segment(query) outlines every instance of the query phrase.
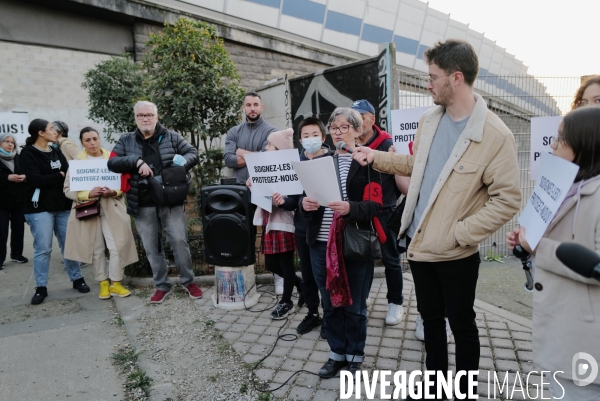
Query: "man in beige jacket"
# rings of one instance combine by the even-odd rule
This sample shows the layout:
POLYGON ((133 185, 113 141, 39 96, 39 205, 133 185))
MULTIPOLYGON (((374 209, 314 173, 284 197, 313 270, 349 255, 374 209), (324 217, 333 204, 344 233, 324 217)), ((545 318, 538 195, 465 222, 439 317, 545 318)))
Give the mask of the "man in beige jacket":
MULTIPOLYGON (((413 148, 414 155, 398 155, 387 152, 378 152, 365 147, 357 148, 353 155, 355 159, 364 164, 373 162, 374 168, 383 172, 411 177, 400 233, 405 234, 409 243, 407 254, 414 280, 419 309, 424 321, 427 370, 448 372, 448 354, 444 315, 448 318, 456 342, 456 371, 477 370, 479 365, 480 345, 473 307, 480 260, 478 245, 512 218, 519 210, 521 198, 516 147, 513 135, 503 122, 489 110, 483 98, 472 90, 479 68, 477 55, 471 45, 464 41, 450 39, 425 51, 425 59, 429 65, 429 80, 427 86, 437 106, 425 113, 420 120, 413 148)), ((461 378, 458 391, 466 395, 468 385, 466 375, 461 378)))

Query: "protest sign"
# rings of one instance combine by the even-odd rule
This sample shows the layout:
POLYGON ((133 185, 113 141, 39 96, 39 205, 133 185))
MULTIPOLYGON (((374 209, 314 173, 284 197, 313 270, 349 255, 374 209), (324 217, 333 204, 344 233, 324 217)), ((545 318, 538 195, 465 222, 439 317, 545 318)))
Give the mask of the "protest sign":
POLYGON ((299 161, 299 154, 297 149, 288 149, 284 150, 246 154, 245 158, 252 185, 252 193, 258 195, 271 196, 275 191, 283 195, 301 194, 303 190, 297 175, 292 166, 291 162, 295 161, 299 161))
POLYGON ((28 131, 29 122, 30 124, 28 113, 0 112, 0 134, 5 133, 13 134, 16 140, 19 145, 25 144, 25 139, 29 136, 28 131))
POLYGON ((336 172, 332 157, 324 157, 318 159, 292 163, 307 196, 307 197, 316 199, 320 206, 327 206, 330 202, 342 200, 336 172))
POLYGON ((421 116, 425 112, 431 108, 431 106, 423 107, 398 110, 391 110, 392 128, 390 132, 394 143, 396 154, 411 154, 412 146, 421 116))
MULTIPOLYGON (((256 205, 264 210, 269 212, 270 214, 272 211, 272 197, 270 196, 257 195, 255 192, 252 192, 252 187, 250 187, 251 191, 251 203, 256 205)), ((251 216, 252 218, 255 216, 251 216)))
POLYGON ((559 157, 543 152, 540 156, 541 161, 537 180, 532 194, 518 220, 520 225, 526 227, 526 239, 532 249, 536 248, 550 223, 558 210, 570 188, 573 183, 579 169, 578 166, 559 157))
POLYGON ((530 163, 530 180, 536 180, 538 172, 540 168, 540 157, 542 153, 553 153, 550 144, 552 137, 557 135, 558 127, 562 119, 562 116, 552 116, 548 117, 537 117, 531 118, 531 130, 530 163))
POLYGON ((112 172, 107 167, 107 159, 90 160, 73 160, 69 162, 69 173, 70 191, 77 191, 90 190, 96 187, 106 187, 115 190, 120 190, 121 186, 121 174, 112 172))

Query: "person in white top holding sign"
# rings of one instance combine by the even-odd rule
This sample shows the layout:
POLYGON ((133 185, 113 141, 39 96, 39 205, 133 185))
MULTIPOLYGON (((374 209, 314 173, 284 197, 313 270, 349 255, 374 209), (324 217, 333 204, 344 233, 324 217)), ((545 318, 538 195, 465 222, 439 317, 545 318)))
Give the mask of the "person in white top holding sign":
MULTIPOLYGON (((64 193, 73 203, 67 226, 65 257, 71 260, 92 264, 95 274, 95 278, 100 284, 99 299, 109 299, 112 295, 122 297, 130 296, 130 291, 121 285, 125 266, 137 262, 138 258, 129 218, 121 191, 103 187, 95 187, 90 190, 71 192, 68 172, 64 185, 64 193), (100 216, 80 220, 76 218, 75 205, 95 200, 100 203, 100 216), (108 248, 110 257, 108 267, 106 266, 105 248, 108 248)), ((103 159, 109 159, 110 151, 101 148, 98 131, 90 127, 81 129, 80 139, 84 149, 76 158, 80 160, 103 159)))
POLYGON ((575 242, 600 252, 600 107, 581 107, 567 114, 559 126, 558 134, 552 141, 553 154, 579 166, 579 171, 572 186, 536 249, 531 249, 525 237, 526 226, 505 234, 510 250, 520 243, 526 251, 535 256, 534 263, 535 267, 533 303, 533 361, 541 370, 555 372, 556 378, 549 377, 550 389, 554 399, 573 400, 600 400, 600 374, 589 385, 583 386, 577 381, 585 378, 573 368, 576 362, 575 355, 582 352, 597 356, 600 346, 600 282, 585 278, 572 271, 556 258, 556 249, 563 242, 575 242))

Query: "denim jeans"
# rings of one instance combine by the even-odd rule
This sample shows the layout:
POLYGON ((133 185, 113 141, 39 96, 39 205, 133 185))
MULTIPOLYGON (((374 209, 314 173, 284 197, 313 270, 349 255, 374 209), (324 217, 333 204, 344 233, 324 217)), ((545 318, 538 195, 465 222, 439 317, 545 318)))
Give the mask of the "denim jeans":
POLYGON ((316 241, 310 248, 310 252, 313 274, 320 292, 324 311, 324 325, 328 343, 330 347, 330 353, 329 358, 338 361, 362 362, 364 358, 364 351, 367 333, 367 307, 366 302, 373 277, 374 265, 372 261, 366 262, 345 260, 346 269, 352 301, 352 306, 334 308, 331 303, 329 293, 326 287, 326 241, 316 241))
POLYGON ((167 292, 173 287, 168 277, 168 266, 161 243, 159 253, 159 234, 162 228, 166 233, 167 240, 171 247, 180 276, 181 285, 186 286, 192 282, 194 277, 190 250, 187 240, 187 229, 183 206, 175 207, 139 207, 139 217, 134 218, 137 231, 141 238, 149 262, 152 270, 154 283, 157 289, 167 292), (160 216, 160 225, 157 216, 157 208, 160 216))
POLYGON ((5 261, 7 254, 7 242, 9 234, 9 223, 10 225, 10 248, 11 250, 10 257, 14 258, 22 256, 24 243, 24 226, 25 222, 24 215, 24 207, 22 204, 9 208, 4 208, 0 209, 0 264, 5 261))
POLYGON ((388 303, 402 305, 404 300, 403 289, 403 282, 402 269, 400 261, 400 255, 397 246, 397 242, 398 232, 392 230, 387 227, 387 221, 394 210, 390 210, 383 211, 377 216, 387 237, 387 241, 381 245, 382 257, 382 262, 385 268, 385 272, 387 288, 387 297, 388 303))
POLYGON ((34 241, 34 274, 37 287, 44 287, 47 285, 52 247, 52 236, 53 232, 56 237, 63 256, 63 262, 69 278, 72 282, 82 277, 82 274, 79 262, 64 259, 64 247, 66 239, 67 224, 70 213, 70 210, 55 212, 45 212, 25 214, 25 218, 30 228, 34 241))
MULTIPOLYGON (((424 328, 426 355, 426 370, 448 372, 448 351, 445 316, 447 316, 455 341, 456 372, 463 370, 477 370, 479 366, 480 350, 480 344, 478 330, 475 320, 474 302, 480 262, 480 256, 478 251, 471 256, 458 260, 439 262, 423 262, 409 261, 414 281, 419 310, 424 322, 424 328)), ((460 381, 460 389, 464 394, 467 390, 467 379, 464 375, 460 381)))

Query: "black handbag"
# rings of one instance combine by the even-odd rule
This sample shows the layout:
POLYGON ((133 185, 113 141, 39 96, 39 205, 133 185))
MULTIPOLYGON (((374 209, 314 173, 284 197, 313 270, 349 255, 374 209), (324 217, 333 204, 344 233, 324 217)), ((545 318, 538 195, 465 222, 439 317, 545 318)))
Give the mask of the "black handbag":
MULTIPOLYGON (((377 235, 371 223, 371 229, 360 229, 357 222, 348 222, 343 233, 343 255, 345 259, 359 261, 370 261, 382 258, 381 250, 381 246, 377 235)), ((336 167, 336 172, 340 189, 340 193, 343 194, 341 186, 341 180, 339 176, 339 167, 336 159, 334 159, 336 167)), ((370 184, 370 170, 367 170, 368 178, 370 184)))
POLYGON ((174 165, 163 169, 160 176, 148 177, 150 196, 157 206, 170 206, 170 207, 183 205, 187 201, 187 197, 189 190, 189 176, 183 166, 174 165))
POLYGON ((359 261, 369 261, 382 258, 381 247, 377 234, 371 226, 371 230, 365 229, 360 229, 357 223, 348 222, 343 234, 343 254, 345 259, 359 261))

